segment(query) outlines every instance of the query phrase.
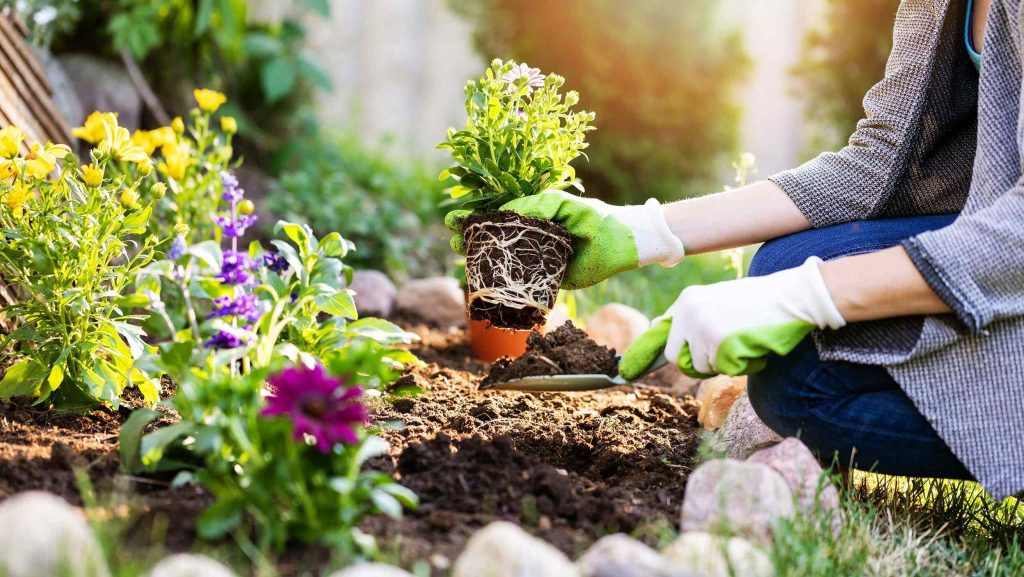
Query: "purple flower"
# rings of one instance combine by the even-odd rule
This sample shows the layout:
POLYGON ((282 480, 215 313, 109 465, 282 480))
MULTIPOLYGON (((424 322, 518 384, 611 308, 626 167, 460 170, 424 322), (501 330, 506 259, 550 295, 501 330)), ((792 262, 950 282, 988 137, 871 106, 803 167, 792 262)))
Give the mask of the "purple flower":
POLYGON ((312 369, 300 367, 286 369, 270 377, 267 382, 274 388, 274 395, 267 397, 267 405, 261 412, 261 417, 284 416, 292 419, 294 431, 293 438, 301 442, 307 434, 315 439, 317 449, 322 453, 329 453, 332 447, 338 443, 354 444, 358 442, 357 427, 369 423, 369 412, 358 400, 363 391, 358 387, 346 388, 344 381, 328 376, 322 367, 317 366, 312 369))
POLYGON ((244 196, 244 190, 239 186, 239 182, 233 174, 227 171, 222 171, 220 174, 222 186, 222 199, 226 202, 233 204, 241 201, 244 196))
POLYGON ((241 338, 225 331, 219 331, 204 343, 205 348, 223 349, 236 348, 242 346, 244 343, 241 338))
POLYGON ((276 273, 281 274, 285 273, 288 269, 289 265, 284 257, 282 257, 279 253, 270 251, 263 254, 261 258, 264 267, 276 273))
POLYGON ((222 283, 232 285, 247 285, 254 281, 250 271, 256 270, 259 266, 246 254, 238 251, 228 250, 222 254, 221 272, 216 276, 222 283))
POLYGON ((166 256, 171 260, 177 261, 187 250, 187 244, 183 235, 179 235, 174 238, 166 256))
POLYGON ((501 80, 508 84, 510 88, 515 87, 520 83, 520 79, 525 79, 524 83, 527 89, 527 94, 531 94, 535 88, 541 88, 544 84, 545 75, 541 73, 540 68, 531 68, 524 62, 513 68, 502 76, 501 80))
POLYGON ((214 218, 217 225, 221 227, 225 236, 231 238, 238 238, 244 235, 248 227, 255 223, 258 219, 258 215, 240 215, 234 218, 227 216, 215 216, 214 218))
POLYGON ((220 297, 214 300, 214 309, 209 316, 214 317, 223 317, 228 316, 243 317, 251 323, 257 322, 263 314, 264 310, 262 304, 257 296, 253 294, 243 294, 234 299, 228 296, 220 297))

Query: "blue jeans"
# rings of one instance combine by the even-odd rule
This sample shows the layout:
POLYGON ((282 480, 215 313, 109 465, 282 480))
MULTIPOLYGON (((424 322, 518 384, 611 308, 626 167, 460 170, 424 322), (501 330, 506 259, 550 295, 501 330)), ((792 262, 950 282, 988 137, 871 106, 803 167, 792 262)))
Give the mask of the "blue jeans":
MULTIPOLYGON (((837 459, 839 464, 892 475, 965 479, 973 478, 883 367, 821 360, 810 337, 787 356, 770 355, 765 370, 749 378, 748 390, 753 409, 766 424, 782 436, 798 436, 824 460, 837 459)), ((955 214, 857 222, 802 232, 765 243, 752 259, 749 276, 758 276, 798 266, 811 256, 827 259, 876 251, 898 245, 900 241, 926 231, 944 227, 954 220, 955 214)))

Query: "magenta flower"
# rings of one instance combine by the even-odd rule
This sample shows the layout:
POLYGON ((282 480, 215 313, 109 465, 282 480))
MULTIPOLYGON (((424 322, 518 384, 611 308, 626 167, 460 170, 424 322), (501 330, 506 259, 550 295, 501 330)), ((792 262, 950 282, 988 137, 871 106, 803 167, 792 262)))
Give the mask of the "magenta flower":
POLYGON ((524 83, 527 88, 527 93, 532 94, 534 88, 541 88, 544 84, 545 75, 541 73, 540 68, 530 68, 526 63, 521 63, 504 74, 501 79, 511 87, 517 86, 522 81, 519 79, 525 79, 524 83))
POLYGON ((347 388, 342 380, 328 376, 320 365, 310 369, 303 367, 288 368, 270 377, 267 382, 275 388, 275 394, 267 398, 268 405, 261 411, 261 416, 286 416, 292 420, 294 429, 294 439, 300 442, 307 434, 315 438, 317 450, 327 454, 336 443, 354 444, 358 441, 357 427, 369 423, 369 411, 357 400, 363 393, 359 387, 347 388))

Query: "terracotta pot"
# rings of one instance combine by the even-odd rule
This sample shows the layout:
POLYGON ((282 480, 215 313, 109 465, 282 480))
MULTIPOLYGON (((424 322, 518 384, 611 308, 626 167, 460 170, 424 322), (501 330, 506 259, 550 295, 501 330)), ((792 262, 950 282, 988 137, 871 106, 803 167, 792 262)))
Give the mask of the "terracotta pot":
MULTIPOLYGON (((475 356, 482 361, 489 363, 503 357, 517 358, 525 352, 527 339, 532 331, 528 330, 513 330, 501 329, 491 326, 490 322, 468 319, 468 332, 471 346, 475 356)), ((538 331, 543 333, 543 327, 539 327, 538 331)))

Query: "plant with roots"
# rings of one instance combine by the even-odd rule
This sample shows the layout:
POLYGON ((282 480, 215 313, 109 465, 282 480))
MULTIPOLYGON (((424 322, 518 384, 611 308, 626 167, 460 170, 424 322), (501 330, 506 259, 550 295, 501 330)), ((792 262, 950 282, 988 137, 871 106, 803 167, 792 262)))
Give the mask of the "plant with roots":
POLYGON ((457 181, 450 191, 454 203, 464 210, 457 212, 465 244, 467 260, 468 307, 471 318, 485 320, 502 328, 529 329, 541 323, 552 306, 574 247, 571 235, 559 225, 498 210, 507 202, 549 190, 563 190, 571 186, 583 190, 570 163, 584 153, 586 132, 592 130, 593 112, 572 110, 580 98, 574 90, 561 94, 564 78, 522 64, 494 59, 482 78, 466 83, 467 126, 461 130, 449 129, 447 140, 438 146, 450 150, 456 165, 443 171, 439 178, 457 181))

